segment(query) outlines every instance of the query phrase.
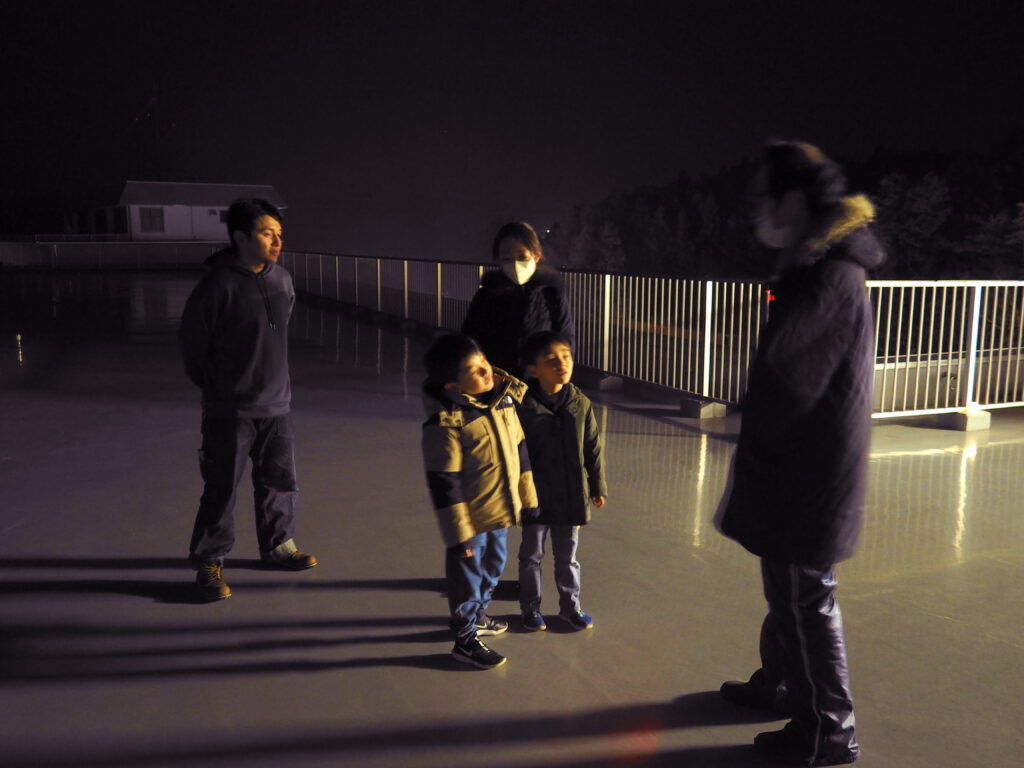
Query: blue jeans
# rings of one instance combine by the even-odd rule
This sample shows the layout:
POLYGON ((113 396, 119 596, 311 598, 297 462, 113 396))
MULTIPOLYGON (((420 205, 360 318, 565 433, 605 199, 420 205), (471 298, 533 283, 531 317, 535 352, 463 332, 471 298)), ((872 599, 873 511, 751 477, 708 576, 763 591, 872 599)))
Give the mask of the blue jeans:
POLYGON ((554 561, 555 584, 559 594, 559 612, 565 615, 580 609, 581 569, 576 557, 579 540, 579 526, 525 524, 522 528, 522 537, 519 555, 520 605, 522 613, 541 610, 541 563, 545 550, 545 540, 549 533, 554 561))
POLYGON ((460 642, 476 635, 476 624, 484 618, 492 594, 501 576, 507 557, 507 529, 500 529, 478 535, 455 546, 447 548, 445 565, 449 607, 451 614, 450 625, 460 642))

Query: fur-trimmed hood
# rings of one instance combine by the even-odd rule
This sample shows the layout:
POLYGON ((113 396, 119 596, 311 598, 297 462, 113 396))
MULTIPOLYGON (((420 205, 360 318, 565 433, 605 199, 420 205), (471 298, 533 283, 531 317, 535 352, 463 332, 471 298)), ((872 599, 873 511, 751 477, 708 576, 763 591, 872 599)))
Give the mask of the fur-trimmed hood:
POLYGON ((852 261, 867 269, 871 269, 881 264, 885 257, 883 248, 869 228, 875 217, 875 207, 865 195, 854 195, 842 198, 838 213, 831 217, 822 232, 811 240, 807 245, 812 261, 821 258, 837 258, 852 261))

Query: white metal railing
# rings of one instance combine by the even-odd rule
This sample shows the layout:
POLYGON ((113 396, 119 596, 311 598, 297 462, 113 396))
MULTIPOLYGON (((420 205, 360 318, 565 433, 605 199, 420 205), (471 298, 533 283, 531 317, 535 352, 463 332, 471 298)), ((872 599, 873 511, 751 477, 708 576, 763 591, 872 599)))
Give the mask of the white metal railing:
MULTIPOLYGON (((613 375, 642 380, 715 401, 737 404, 745 391, 747 374, 769 307, 764 286, 756 282, 637 276, 573 271, 562 272, 577 328, 577 362, 613 375)), ((874 310, 876 327, 874 416, 889 417, 1024 405, 1024 281, 868 281, 867 286, 874 310)), ((486 267, 479 264, 390 259, 288 251, 281 257, 300 291, 441 328, 458 329, 486 267)), ((201 263, 220 243, 0 243, 0 265, 35 268, 138 268, 201 263)))
MULTIPOLYGON (((563 274, 577 329, 577 363, 614 375, 644 381, 715 401, 737 404, 745 391, 747 374, 769 307, 765 286, 756 282, 619 275, 566 270, 563 274)), ((1024 281, 869 281, 867 285, 875 314, 876 332, 874 416, 889 417, 1024 405, 1024 281)), ((441 328, 458 329, 486 266, 477 264, 396 260, 288 252, 282 258, 300 290, 441 328)))
POLYGON ((876 318, 875 391, 874 411, 877 418, 1024 405, 1024 371, 1021 367, 1024 347, 1024 281, 972 281, 950 280, 946 281, 868 281, 876 318))

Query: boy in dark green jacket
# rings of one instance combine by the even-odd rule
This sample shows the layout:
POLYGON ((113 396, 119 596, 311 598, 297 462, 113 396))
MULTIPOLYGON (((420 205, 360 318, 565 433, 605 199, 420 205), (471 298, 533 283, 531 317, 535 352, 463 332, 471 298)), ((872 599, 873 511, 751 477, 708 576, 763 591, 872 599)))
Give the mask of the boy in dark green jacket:
POLYGON ((570 382, 573 366, 570 339, 556 332, 542 332, 529 337, 524 344, 523 360, 529 379, 529 389, 519 408, 540 505, 539 514, 528 517, 524 510, 521 547, 519 553, 520 602, 523 625, 528 631, 546 630, 546 623, 541 611, 541 565, 546 539, 550 533, 556 585, 559 595, 559 615, 575 629, 591 629, 594 620, 580 608, 580 565, 576 558, 580 527, 590 520, 589 504, 602 509, 607 494, 602 443, 591 401, 570 382))

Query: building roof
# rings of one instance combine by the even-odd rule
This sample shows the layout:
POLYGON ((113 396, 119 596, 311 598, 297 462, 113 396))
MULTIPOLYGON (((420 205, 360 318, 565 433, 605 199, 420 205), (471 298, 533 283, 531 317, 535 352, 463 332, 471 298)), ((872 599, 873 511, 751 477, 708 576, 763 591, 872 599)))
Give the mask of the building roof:
POLYGON ((272 185, 263 185, 166 182, 156 182, 127 180, 121 190, 117 205, 179 205, 226 208, 237 198, 263 198, 280 209, 286 209, 287 205, 272 185))

